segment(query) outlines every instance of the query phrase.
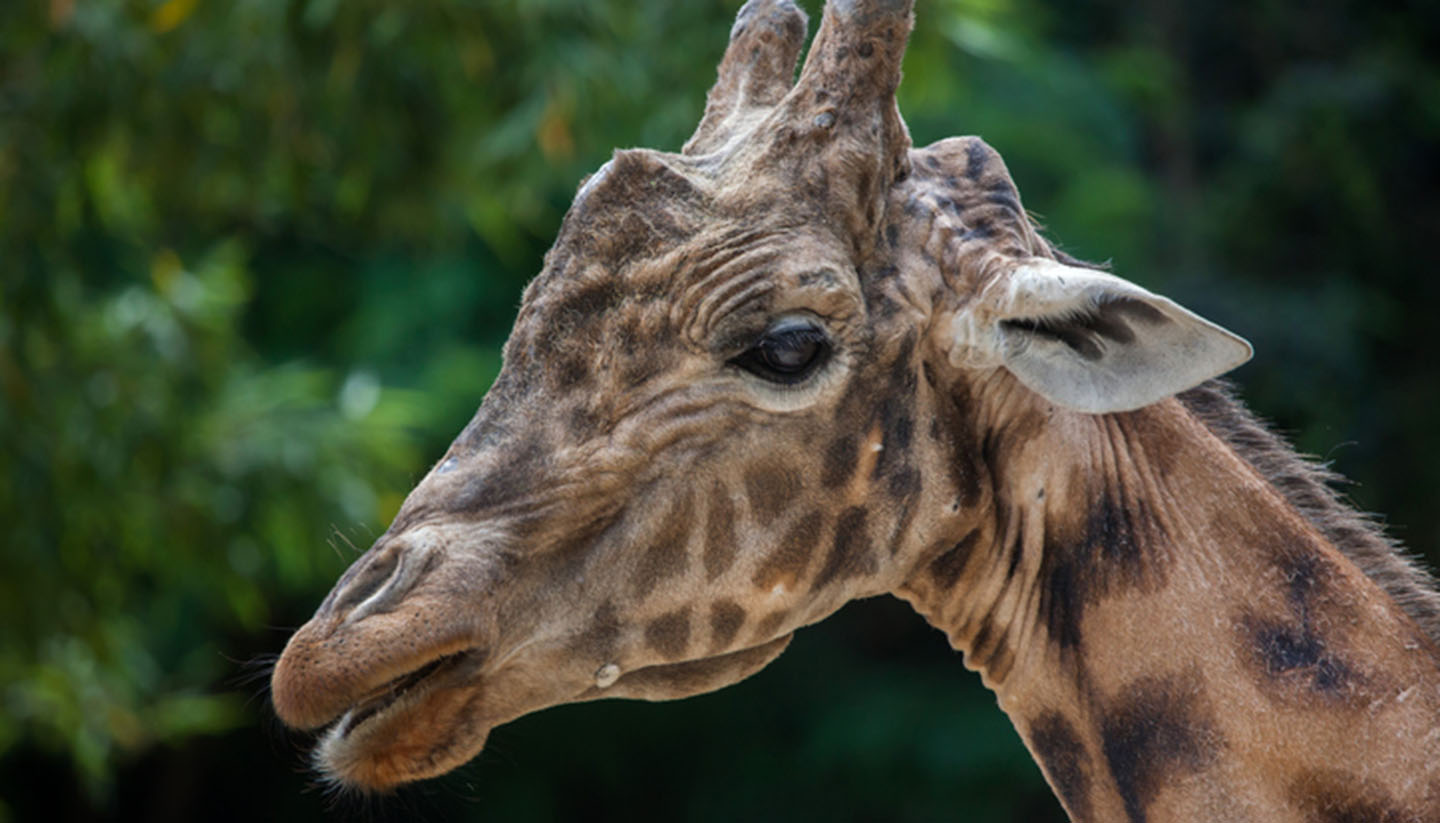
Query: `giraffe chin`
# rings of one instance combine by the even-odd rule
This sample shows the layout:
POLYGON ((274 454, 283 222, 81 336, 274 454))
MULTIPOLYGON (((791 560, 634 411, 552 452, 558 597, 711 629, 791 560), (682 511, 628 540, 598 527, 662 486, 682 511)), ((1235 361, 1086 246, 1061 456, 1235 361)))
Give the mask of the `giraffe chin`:
POLYGON ((440 658, 388 684, 379 695, 365 699, 348 709, 323 735, 313 755, 313 763, 326 781, 342 788, 366 792, 383 791, 448 772, 480 753, 489 732, 482 722, 476 705, 483 690, 476 688, 474 654, 462 652, 440 658))

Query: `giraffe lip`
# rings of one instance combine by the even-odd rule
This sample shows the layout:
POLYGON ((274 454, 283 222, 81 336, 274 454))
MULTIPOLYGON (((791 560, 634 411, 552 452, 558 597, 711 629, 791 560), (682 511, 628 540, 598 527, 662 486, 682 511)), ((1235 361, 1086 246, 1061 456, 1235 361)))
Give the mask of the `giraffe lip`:
POLYGON ((351 706, 337 722, 339 737, 347 737, 358 728, 397 704, 403 698, 413 693, 422 696, 429 685, 440 678, 443 674, 454 670, 468 659, 475 656, 475 649, 469 649, 440 656, 414 669, 387 682, 351 706))

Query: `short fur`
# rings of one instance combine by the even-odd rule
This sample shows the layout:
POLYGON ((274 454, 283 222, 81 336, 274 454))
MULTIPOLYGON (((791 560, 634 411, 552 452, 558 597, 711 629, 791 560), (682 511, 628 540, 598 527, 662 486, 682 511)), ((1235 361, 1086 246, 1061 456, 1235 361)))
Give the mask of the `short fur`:
POLYGON ((1385 534, 1375 518, 1355 510, 1344 502, 1334 486, 1350 481, 1325 467, 1296 453, 1273 429, 1248 410, 1236 396, 1230 381, 1213 380, 1177 396, 1200 421, 1279 490, 1302 515, 1376 583, 1417 622, 1428 637, 1440 644, 1440 592, 1435 577, 1404 550, 1399 542, 1385 534))

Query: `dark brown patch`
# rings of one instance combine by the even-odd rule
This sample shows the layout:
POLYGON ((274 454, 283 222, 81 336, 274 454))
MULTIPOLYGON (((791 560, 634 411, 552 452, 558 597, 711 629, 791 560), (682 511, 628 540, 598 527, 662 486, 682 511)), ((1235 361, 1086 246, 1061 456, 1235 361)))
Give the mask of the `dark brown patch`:
POLYGON ((556 385, 563 389, 580 387, 589 380, 590 372, 590 363, 585 357, 574 354, 570 354, 561 357, 552 370, 556 385))
POLYGON ((949 393, 948 402, 940 402, 937 409, 940 425, 937 432, 949 457, 945 462, 950 480, 956 490, 959 506, 972 510, 980 504, 982 493, 982 483, 979 439, 976 432, 973 406, 968 388, 958 380, 949 393))
POLYGON ((921 475, 918 469, 909 465, 898 468, 890 477, 886 488, 889 496, 897 500, 906 500, 912 498, 919 493, 921 486, 921 475))
POLYGON ((967 162, 964 175, 972 182, 978 182, 988 167, 993 150, 979 138, 971 138, 966 141, 966 154, 967 162))
POLYGON ((1103 753, 1131 823, 1145 823, 1147 808, 1164 786, 1185 775, 1202 771, 1215 763, 1224 744, 1213 718, 1213 713, 1201 691, 1202 682, 1197 671, 1163 677, 1143 677, 1131 682, 1102 714, 1099 727, 1103 753))
POLYGON ((1327 648, 1324 641, 1309 624, 1287 625, 1281 622, 1248 617, 1241 620, 1245 648, 1250 652, 1257 672, 1263 675, 1262 690, 1271 695, 1276 695, 1275 685, 1281 685, 1281 696, 1306 691, 1337 698, 1348 694, 1356 679, 1353 669, 1327 648), (1296 690, 1297 681, 1303 687, 1296 690))
POLYGON ((823 586, 836 579, 872 574, 877 570, 876 560, 871 554, 868 534, 866 530, 867 510, 863 507, 849 507, 842 512, 837 521, 830 551, 814 582, 816 588, 823 586))
POLYGON ((1163 533, 1143 503, 1135 500, 1129 507, 1107 492, 1092 505, 1078 539, 1067 542, 1057 529, 1046 533, 1041 575, 1045 585, 1041 608, 1050 638, 1064 649, 1078 648, 1082 639, 1082 621, 1086 607, 1118 591, 1159 582, 1164 558, 1163 533))
POLYGON ((619 280, 615 278, 606 278, 585 283, 572 291, 559 297, 554 309, 553 321, 568 326, 576 324, 611 311, 622 303, 625 298, 625 293, 619 280))
POLYGON ((685 606, 655 619, 645 626, 644 633, 646 644, 667 659, 673 660, 683 656, 688 646, 691 632, 690 617, 691 607, 685 606))
POLYGON ((662 519, 660 530, 648 543, 646 549, 641 553, 633 581, 636 597, 643 598, 648 596, 660 582, 682 574, 687 566, 688 555, 686 550, 692 526, 692 500, 687 492, 681 496, 662 519))
POLYGON ((1277 552, 1276 562, 1290 614, 1285 618, 1262 616, 1252 611, 1241 615, 1236 622, 1251 671, 1262 691, 1273 699, 1289 702, 1310 694, 1338 701, 1349 701, 1364 680, 1354 666, 1346 662, 1333 642, 1319 629, 1320 625, 1342 626, 1347 623, 1344 614, 1333 614, 1335 607, 1329 592, 1336 571, 1330 561, 1311 548, 1298 535, 1277 552))
POLYGON ((980 537, 980 532, 976 528, 951 547, 934 558, 927 566, 927 572, 939 590, 946 591, 953 589, 960 577, 980 537))
POLYGON ((712 604, 710 612, 711 642, 711 651, 719 651, 729 647, 737 635, 747 615, 744 609, 731 600, 721 600, 712 604))
POLYGON ((1039 715, 1030 725, 1029 743, 1052 785, 1062 801, 1071 819, 1080 823, 1090 818, 1091 811, 1090 793, 1092 764, 1090 755, 1073 726, 1065 716, 1055 711, 1048 711, 1039 715))
POLYGON ((759 588, 767 591, 782 583, 791 589, 808 566, 821 537, 823 522, 823 512, 813 511, 804 516, 786 532, 779 545, 764 561, 754 575, 753 582, 759 588))
POLYGON ((1361 777, 1336 770, 1315 770, 1304 772, 1291 783, 1288 790, 1289 799, 1306 813, 1306 820, 1315 823, 1411 823, 1415 821, 1440 819, 1437 809, 1424 814, 1404 810, 1383 788, 1361 777))
POLYGON ((831 440, 825 450, 822 468, 821 481, 824 488, 831 489, 844 485, 853 475, 857 466, 859 453, 855 436, 846 434, 831 440))
POLYGON ((733 565, 738 551, 738 542, 735 525, 736 511, 728 489, 717 481, 712 488, 709 508, 706 513, 705 543, 703 558, 708 582, 713 582, 733 565))
POLYGON ((770 462, 750 469, 745 475, 745 487, 751 509, 762 527, 768 527, 802 490, 803 482, 799 472, 776 462, 770 462))
POLYGON ((877 457, 872 473, 873 478, 881 478, 907 467, 908 452, 912 442, 914 425, 913 411, 918 378, 912 359, 916 339, 912 332, 903 340, 897 358, 890 364, 885 387, 880 391, 872 422, 878 422, 882 432, 882 448, 877 457))

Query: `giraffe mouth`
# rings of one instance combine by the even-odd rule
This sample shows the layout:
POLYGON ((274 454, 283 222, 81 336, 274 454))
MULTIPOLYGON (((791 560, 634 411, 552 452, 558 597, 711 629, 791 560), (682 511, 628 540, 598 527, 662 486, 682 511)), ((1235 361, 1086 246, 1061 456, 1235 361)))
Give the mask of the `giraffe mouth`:
POLYGON ((471 649, 442 656, 383 685, 348 709, 338 720, 336 728, 341 737, 350 737, 350 733, 399 703, 406 696, 423 688, 430 679, 439 679, 444 673, 454 669, 472 655, 471 649))
POLYGON ((331 733, 343 739, 372 721, 381 719, 402 703, 411 706, 423 701, 427 692, 447 674, 455 671, 467 662, 479 656, 477 650, 469 649, 444 655, 434 659, 405 674, 399 676, 378 687, 353 705, 337 720, 331 733))
POLYGON ((322 734, 312 754, 312 764, 327 782, 362 791, 386 791, 398 785, 444 773, 480 751, 488 730, 480 727, 474 705, 483 690, 477 690, 476 679, 488 656, 483 649, 472 648, 440 655, 361 695, 322 734))

